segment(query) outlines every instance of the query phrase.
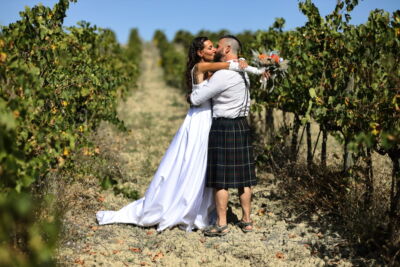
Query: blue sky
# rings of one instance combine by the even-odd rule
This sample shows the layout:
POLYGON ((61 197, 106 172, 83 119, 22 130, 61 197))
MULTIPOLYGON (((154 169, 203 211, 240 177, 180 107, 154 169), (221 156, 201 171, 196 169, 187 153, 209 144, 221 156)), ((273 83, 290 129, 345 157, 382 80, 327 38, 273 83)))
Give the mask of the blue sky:
MULTIPOLYGON (((66 26, 74 25, 82 19, 100 27, 113 29, 121 43, 126 43, 131 28, 138 28, 141 36, 145 40, 151 40, 155 29, 161 29, 167 34, 168 38, 172 39, 176 31, 182 29, 195 33, 202 29, 214 31, 222 29, 229 29, 233 34, 246 30, 267 29, 273 22, 276 17, 283 17, 286 21, 285 29, 288 30, 305 24, 306 19, 298 9, 298 0, 232 0, 228 1, 220 0, 204 0, 200 1, 186 0, 88 0, 78 0, 77 4, 72 2, 65 21, 66 26)), ((39 3, 52 7, 58 0, 0 0, 0 25, 6 25, 19 19, 19 11, 24 10, 24 6, 33 6, 39 3)), ((352 13, 352 19, 351 23, 356 24, 364 23, 367 19, 370 11, 377 8, 392 12, 400 8, 400 0, 360 0, 359 4, 352 13)), ((322 15, 326 15, 334 8, 336 0, 314 0, 322 15)))

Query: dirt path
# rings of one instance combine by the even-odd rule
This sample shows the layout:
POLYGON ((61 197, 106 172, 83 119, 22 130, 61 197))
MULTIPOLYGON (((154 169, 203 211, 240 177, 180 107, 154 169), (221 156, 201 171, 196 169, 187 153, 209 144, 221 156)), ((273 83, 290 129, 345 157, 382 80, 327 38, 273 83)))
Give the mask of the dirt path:
MULTIPOLYGON (((229 235, 219 238, 205 238, 200 231, 187 233, 177 228, 170 229, 158 234, 154 228, 143 228, 125 224, 100 226, 96 223, 95 212, 100 209, 117 210, 132 201, 120 195, 116 196, 112 190, 102 191, 94 182, 91 187, 80 189, 85 195, 86 210, 80 210, 77 205, 75 210, 68 211, 64 222, 78 235, 72 240, 67 240, 61 244, 58 254, 60 265, 109 266, 327 266, 352 266, 351 253, 346 250, 345 242, 336 233, 321 229, 315 223, 318 219, 318 214, 311 218, 303 219, 299 216, 292 215, 285 203, 283 196, 278 192, 275 178, 271 174, 259 173, 260 184, 254 188, 254 194, 252 218, 255 223, 255 232, 244 234, 231 223, 229 235)), ((140 197, 144 193, 171 139, 183 120, 187 110, 187 106, 180 91, 167 87, 162 80, 162 72, 158 64, 157 51, 153 45, 146 43, 143 57, 144 61, 143 72, 138 88, 119 108, 119 113, 131 132, 121 133, 108 125, 103 125, 99 132, 100 150, 115 155, 120 163, 117 167, 122 175, 121 185, 138 190, 140 197)), ((230 203, 230 221, 234 222, 240 215, 237 192, 231 190, 230 203)))

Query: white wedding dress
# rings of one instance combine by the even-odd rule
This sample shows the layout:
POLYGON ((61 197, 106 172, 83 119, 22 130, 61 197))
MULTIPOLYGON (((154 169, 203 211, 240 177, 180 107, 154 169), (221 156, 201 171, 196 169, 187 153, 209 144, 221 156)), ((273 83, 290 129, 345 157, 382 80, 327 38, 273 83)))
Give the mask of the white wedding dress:
MULTIPOLYGON (((157 225, 157 232, 178 225, 187 231, 191 231, 196 228, 201 229, 210 224, 210 214, 215 209, 213 189, 205 187, 205 176, 207 161, 208 138, 212 120, 211 107, 210 102, 208 101, 200 106, 190 108, 182 125, 174 137, 161 162, 143 198, 129 204, 117 211, 99 211, 96 215, 99 224, 124 223, 142 226, 152 226, 157 225)), ((207 80, 193 86, 193 90, 200 90, 207 80)))

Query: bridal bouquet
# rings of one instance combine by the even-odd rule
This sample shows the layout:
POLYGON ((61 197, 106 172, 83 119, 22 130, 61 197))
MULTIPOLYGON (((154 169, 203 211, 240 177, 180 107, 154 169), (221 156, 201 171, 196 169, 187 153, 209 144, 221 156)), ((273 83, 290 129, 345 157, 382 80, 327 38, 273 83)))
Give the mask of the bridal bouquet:
MULTIPOLYGON (((288 65, 289 61, 284 59, 280 57, 278 51, 272 51, 268 52, 264 49, 262 53, 252 50, 253 57, 252 61, 258 68, 263 68, 271 74, 270 79, 272 83, 269 93, 273 91, 275 84, 275 78, 284 78, 287 73, 288 65)), ((265 90, 268 85, 268 80, 263 75, 260 80, 261 88, 265 90)))

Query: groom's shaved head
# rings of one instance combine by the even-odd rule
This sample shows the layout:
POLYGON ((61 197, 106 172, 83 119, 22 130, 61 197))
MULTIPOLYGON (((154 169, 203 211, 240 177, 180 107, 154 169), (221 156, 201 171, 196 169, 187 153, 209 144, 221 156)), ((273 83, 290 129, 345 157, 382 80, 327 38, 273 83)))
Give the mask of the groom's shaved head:
POLYGON ((223 40, 224 41, 226 46, 230 46, 231 48, 231 53, 237 55, 239 54, 242 48, 241 45, 240 41, 235 36, 231 35, 227 35, 220 37, 219 40, 223 40))
POLYGON ((214 57, 214 61, 225 61, 237 59, 242 47, 240 42, 235 36, 231 35, 225 35, 221 37, 220 36, 219 41, 217 47, 216 53, 214 57))

